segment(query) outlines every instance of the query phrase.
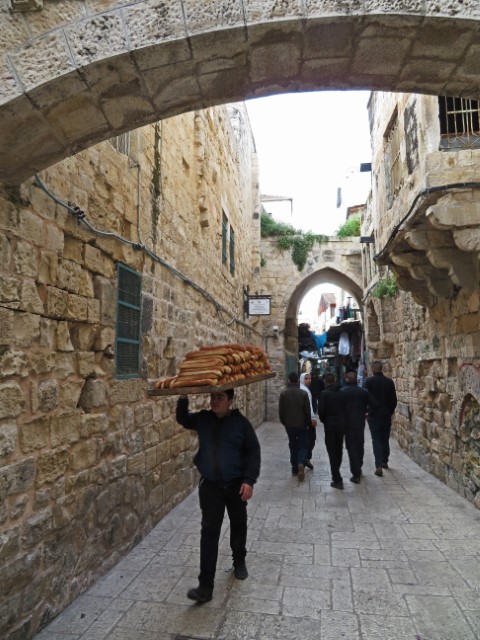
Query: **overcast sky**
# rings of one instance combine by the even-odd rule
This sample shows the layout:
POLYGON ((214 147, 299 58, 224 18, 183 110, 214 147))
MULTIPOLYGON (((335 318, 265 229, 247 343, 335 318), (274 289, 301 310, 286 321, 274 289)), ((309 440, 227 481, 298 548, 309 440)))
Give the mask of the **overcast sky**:
MULTIPOLYGON (((260 172, 260 190, 263 195, 280 196, 293 199, 293 216, 290 202, 274 203, 264 203, 266 210, 278 220, 292 224, 295 228, 332 235, 345 220, 347 206, 365 203, 370 187, 371 173, 359 173, 360 164, 371 162, 371 152, 367 108, 370 92, 360 91, 285 94, 252 100, 246 103, 255 140, 260 172), (342 205, 337 209, 337 197, 338 188, 342 189, 342 205)), ((307 292, 300 306, 304 319, 316 313, 321 291, 335 291, 333 286, 321 285, 307 292)))
POLYGON ((293 218, 290 214, 290 201, 278 204, 264 203, 266 210, 282 221, 289 222, 296 228, 333 235, 345 218, 347 206, 364 203, 370 184, 370 174, 359 173, 360 163, 370 162, 371 156, 367 110, 366 106, 370 93, 363 91, 339 91, 286 94, 253 100, 246 103, 255 140, 260 169, 260 188, 262 194, 293 198, 293 218), (337 189, 342 187, 343 205, 337 209, 337 189))

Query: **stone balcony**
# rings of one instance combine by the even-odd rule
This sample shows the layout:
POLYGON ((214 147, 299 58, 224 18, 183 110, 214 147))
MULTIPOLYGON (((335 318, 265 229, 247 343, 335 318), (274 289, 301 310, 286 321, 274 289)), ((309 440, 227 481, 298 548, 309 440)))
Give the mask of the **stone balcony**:
POLYGON ((427 307, 432 306, 438 298, 449 298, 461 287, 475 292, 480 289, 479 274, 480 227, 480 183, 464 183, 457 185, 450 185, 423 190, 415 199, 414 203, 403 220, 395 229, 386 245, 376 257, 378 264, 389 265, 396 276, 399 288, 410 292, 417 303, 427 307))

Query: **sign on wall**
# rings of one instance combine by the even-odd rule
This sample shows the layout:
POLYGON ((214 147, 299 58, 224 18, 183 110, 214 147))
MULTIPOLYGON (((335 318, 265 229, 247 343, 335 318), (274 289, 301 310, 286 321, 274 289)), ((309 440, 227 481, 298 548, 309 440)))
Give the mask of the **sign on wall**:
POLYGON ((256 315, 271 315, 271 296, 267 296, 255 295, 251 296, 249 295, 247 299, 247 313, 249 316, 256 315))

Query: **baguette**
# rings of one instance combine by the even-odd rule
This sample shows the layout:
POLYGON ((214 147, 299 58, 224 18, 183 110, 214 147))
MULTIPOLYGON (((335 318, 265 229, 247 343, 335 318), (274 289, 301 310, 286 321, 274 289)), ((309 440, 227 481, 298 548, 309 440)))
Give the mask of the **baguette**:
POLYGON ((226 358, 218 355, 209 355, 205 354, 202 358, 198 357, 185 358, 181 363, 181 365, 185 364, 192 365, 198 364, 200 362, 218 362, 222 364, 226 364, 226 358))
POLYGON ((180 365, 180 369, 196 369, 212 367, 213 368, 223 366, 226 364, 223 359, 217 358, 207 358, 203 359, 199 358, 189 359, 183 361, 180 365))
POLYGON ((203 358, 211 356, 225 357, 231 353, 231 350, 223 348, 204 348, 200 350, 188 352, 185 357, 187 358, 203 358))
POLYGON ((171 388, 183 387, 210 386, 218 386, 218 381, 216 378, 212 379, 207 378, 189 379, 191 378, 185 379, 175 379, 170 385, 171 388))
POLYGON ((200 370, 184 371, 181 370, 177 377, 178 378, 186 379, 187 378, 191 379, 200 378, 206 378, 221 377, 223 374, 220 369, 198 369, 200 370))
POLYGON ((177 377, 175 376, 171 376, 159 380, 154 384, 154 388, 159 389, 169 388, 170 383, 177 377))

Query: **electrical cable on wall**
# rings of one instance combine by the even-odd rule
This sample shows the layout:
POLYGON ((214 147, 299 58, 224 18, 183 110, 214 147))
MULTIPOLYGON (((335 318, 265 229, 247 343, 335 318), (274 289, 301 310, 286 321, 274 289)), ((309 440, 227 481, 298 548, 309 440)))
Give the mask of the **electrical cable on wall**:
POLYGON ((39 176, 35 174, 35 180, 34 184, 41 189, 55 202, 66 209, 78 222, 83 224, 94 234, 101 237, 114 239, 130 246, 135 250, 142 251, 152 259, 166 268, 185 284, 190 286, 199 293, 209 302, 213 305, 221 321, 229 327, 234 322, 241 325, 260 336, 263 335, 239 318, 233 315, 224 307, 214 299, 210 293, 184 275, 156 254, 140 241, 134 242, 114 232, 100 230, 93 226, 88 220, 85 213, 81 208, 70 202, 65 202, 48 190, 46 186, 39 176), (230 319, 225 318, 225 314, 229 315, 230 319))

